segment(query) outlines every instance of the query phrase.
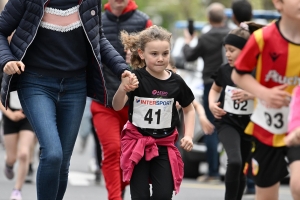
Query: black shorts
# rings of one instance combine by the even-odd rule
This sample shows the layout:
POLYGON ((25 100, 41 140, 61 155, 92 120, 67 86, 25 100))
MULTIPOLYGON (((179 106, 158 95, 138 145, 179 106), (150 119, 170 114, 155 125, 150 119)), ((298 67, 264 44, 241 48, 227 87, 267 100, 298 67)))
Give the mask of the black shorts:
POLYGON ((3 116, 3 123, 4 135, 6 135, 20 132, 22 130, 26 130, 33 131, 32 127, 27 118, 21 120, 17 122, 15 122, 11 120, 7 117, 4 114, 3 116))
POLYGON ((254 139, 255 148, 252 157, 252 161, 250 166, 250 170, 252 170, 252 173, 255 184, 260 187, 269 187, 275 184, 280 181, 289 174, 287 167, 289 166, 287 165, 293 162, 293 161, 300 160, 300 146, 294 147, 274 147, 266 145, 262 143, 258 140, 254 139))

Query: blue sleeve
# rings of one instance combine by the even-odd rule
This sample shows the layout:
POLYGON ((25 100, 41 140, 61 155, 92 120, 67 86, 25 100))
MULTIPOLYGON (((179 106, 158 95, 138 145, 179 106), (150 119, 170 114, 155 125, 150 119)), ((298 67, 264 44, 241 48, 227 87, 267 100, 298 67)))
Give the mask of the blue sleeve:
POLYGON ((6 63, 10 61, 17 61, 17 60, 10 50, 7 38, 17 29, 23 17, 25 9, 25 6, 23 0, 9 0, 4 9, 1 13, 0 18, 0 66, 1 70, 2 70, 6 63))

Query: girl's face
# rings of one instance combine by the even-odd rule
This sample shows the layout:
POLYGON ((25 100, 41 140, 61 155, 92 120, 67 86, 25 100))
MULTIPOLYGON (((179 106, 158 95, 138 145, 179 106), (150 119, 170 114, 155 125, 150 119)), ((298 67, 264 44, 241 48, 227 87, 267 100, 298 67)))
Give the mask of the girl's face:
POLYGON ((168 41, 154 40, 155 41, 148 42, 145 46, 145 47, 144 51, 140 50, 138 51, 139 53, 140 58, 145 60, 146 65, 146 69, 151 73, 158 74, 164 73, 164 71, 167 67, 169 63, 170 55, 170 45, 168 41))
POLYGON ((239 55, 241 51, 240 49, 231 45, 227 44, 225 44, 226 56, 227 59, 230 66, 234 67, 234 64, 239 55))

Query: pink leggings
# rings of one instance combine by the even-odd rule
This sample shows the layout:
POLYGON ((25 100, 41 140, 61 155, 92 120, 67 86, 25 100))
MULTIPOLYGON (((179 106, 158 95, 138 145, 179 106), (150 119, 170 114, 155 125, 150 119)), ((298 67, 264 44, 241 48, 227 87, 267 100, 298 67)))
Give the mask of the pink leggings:
POLYGON ((300 127, 300 86, 298 86, 294 89, 293 93, 292 100, 290 104, 290 110, 289 119, 288 132, 290 132, 294 130, 295 128, 300 127))

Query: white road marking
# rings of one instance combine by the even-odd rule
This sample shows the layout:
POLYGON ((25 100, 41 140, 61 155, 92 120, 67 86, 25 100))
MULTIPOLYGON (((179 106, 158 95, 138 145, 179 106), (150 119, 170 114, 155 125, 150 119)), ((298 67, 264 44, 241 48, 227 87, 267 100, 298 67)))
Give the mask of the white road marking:
POLYGON ((90 184, 90 182, 94 181, 95 177, 95 175, 91 173, 87 173, 71 171, 69 173, 69 184, 75 186, 89 186, 90 184))

